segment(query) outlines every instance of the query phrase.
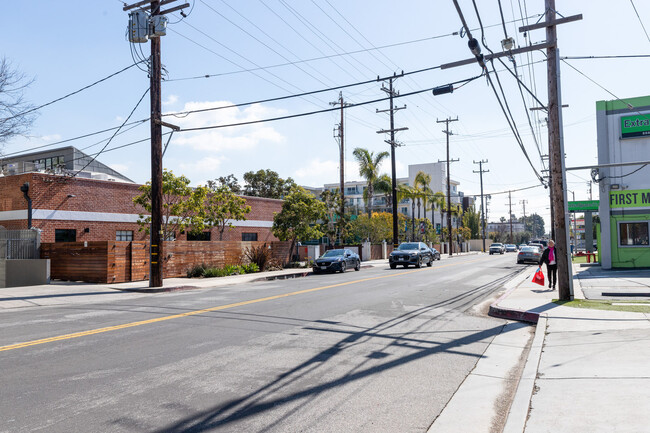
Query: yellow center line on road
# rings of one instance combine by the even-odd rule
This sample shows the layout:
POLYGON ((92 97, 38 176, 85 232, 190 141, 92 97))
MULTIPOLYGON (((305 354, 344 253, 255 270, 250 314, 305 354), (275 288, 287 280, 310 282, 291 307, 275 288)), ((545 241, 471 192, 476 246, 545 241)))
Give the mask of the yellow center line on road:
POLYGON ((483 260, 478 258, 478 260, 466 261, 459 263, 453 263, 437 266, 434 268, 418 269, 396 273, 375 277, 366 278, 335 284, 308 289, 277 295, 234 303, 172 315, 146 320, 101 328, 35 340, 3 346, 0 346, 0 351, 8 351, 53 342, 72 339, 87 336, 145 325, 179 318, 186 317, 248 305, 268 301, 299 295, 305 294, 327 289, 360 283, 380 279, 396 277, 409 274, 463 264, 468 264, 483 260))

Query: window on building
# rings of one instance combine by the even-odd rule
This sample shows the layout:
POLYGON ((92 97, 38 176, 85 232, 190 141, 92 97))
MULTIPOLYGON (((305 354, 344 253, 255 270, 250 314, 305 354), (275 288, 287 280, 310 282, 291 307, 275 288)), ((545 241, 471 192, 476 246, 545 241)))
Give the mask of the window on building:
POLYGON ((210 241, 211 239, 211 232, 207 231, 208 232, 193 233, 195 234, 188 232, 187 235, 187 240, 190 241, 210 241))
POLYGON ((55 169, 60 166, 64 166, 65 162, 64 156, 56 156, 54 157, 37 159, 32 161, 36 166, 37 169, 55 169))
POLYGON ((117 230, 116 233, 116 241, 133 241, 133 231, 121 230, 117 230))
POLYGON ((621 222, 619 225, 619 246, 649 246, 649 222, 621 222))
POLYGON ((76 229, 55 229, 55 242, 76 242, 76 229))
POLYGON ((242 233, 242 241, 256 241, 258 240, 258 236, 257 233, 242 233))

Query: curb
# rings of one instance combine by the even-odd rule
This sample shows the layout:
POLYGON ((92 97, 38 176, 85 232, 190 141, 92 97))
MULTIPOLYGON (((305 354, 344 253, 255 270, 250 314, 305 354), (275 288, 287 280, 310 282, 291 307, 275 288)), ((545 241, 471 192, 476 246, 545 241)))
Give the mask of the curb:
POLYGON ((536 381, 544 343, 547 325, 547 320, 546 316, 542 315, 539 320, 528 356, 511 405, 507 415, 506 422, 504 427, 501 433, 519 433, 524 432, 528 418, 531 400, 535 389, 535 381, 536 381))
POLYGON ((521 283, 520 281, 519 283, 509 289, 500 297, 490 305, 488 315, 494 317, 531 323, 536 324, 538 323, 540 314, 535 312, 513 309, 503 308, 498 305, 501 301, 509 296, 512 292, 518 288, 521 283))
POLYGON ((199 289, 202 287, 194 286, 176 286, 174 287, 150 288, 116 288, 115 290, 126 292, 145 293, 157 293, 178 291, 199 289))

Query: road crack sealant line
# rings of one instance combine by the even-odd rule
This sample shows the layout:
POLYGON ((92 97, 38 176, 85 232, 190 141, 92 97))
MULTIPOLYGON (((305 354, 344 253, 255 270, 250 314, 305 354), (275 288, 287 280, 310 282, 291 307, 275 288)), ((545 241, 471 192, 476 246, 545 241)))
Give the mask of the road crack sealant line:
MULTIPOLYGON (((511 288, 507 289, 505 293, 494 302, 490 306, 488 314, 489 316, 511 320, 514 320, 537 324, 539 320, 539 313, 523 310, 500 307, 499 303, 508 297, 524 282, 528 275, 522 279, 515 284, 511 288)), ((527 269, 523 268, 520 272, 520 274, 513 277, 512 280, 521 278, 520 275, 525 274, 527 269)))
POLYGON ((77 338, 130 328, 138 326, 156 323, 174 319, 199 315, 205 313, 224 310, 237 307, 299 295, 310 293, 322 290, 350 285, 363 282, 406 275, 418 272, 423 272, 450 266, 460 265, 464 265, 484 260, 486 259, 480 259, 467 262, 456 263, 452 263, 431 268, 419 269, 375 277, 366 278, 308 289, 261 298, 244 301, 177 314, 112 326, 40 339, 2 346, 0 346, 0 352, 19 349, 32 346, 77 338))

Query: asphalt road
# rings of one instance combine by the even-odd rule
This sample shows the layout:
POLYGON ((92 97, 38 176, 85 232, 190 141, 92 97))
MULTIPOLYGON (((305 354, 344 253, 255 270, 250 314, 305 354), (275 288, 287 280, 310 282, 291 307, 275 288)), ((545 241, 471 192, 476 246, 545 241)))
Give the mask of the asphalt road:
POLYGON ((392 270, 387 266, 335 274, 154 295, 104 304, 71 305, 17 310, 0 314, 0 390, 0 432, 205 432, 425 432, 505 323, 486 316, 471 307, 490 297, 522 265, 516 265, 513 253, 500 256, 465 256, 436 262, 432 268, 392 270))

